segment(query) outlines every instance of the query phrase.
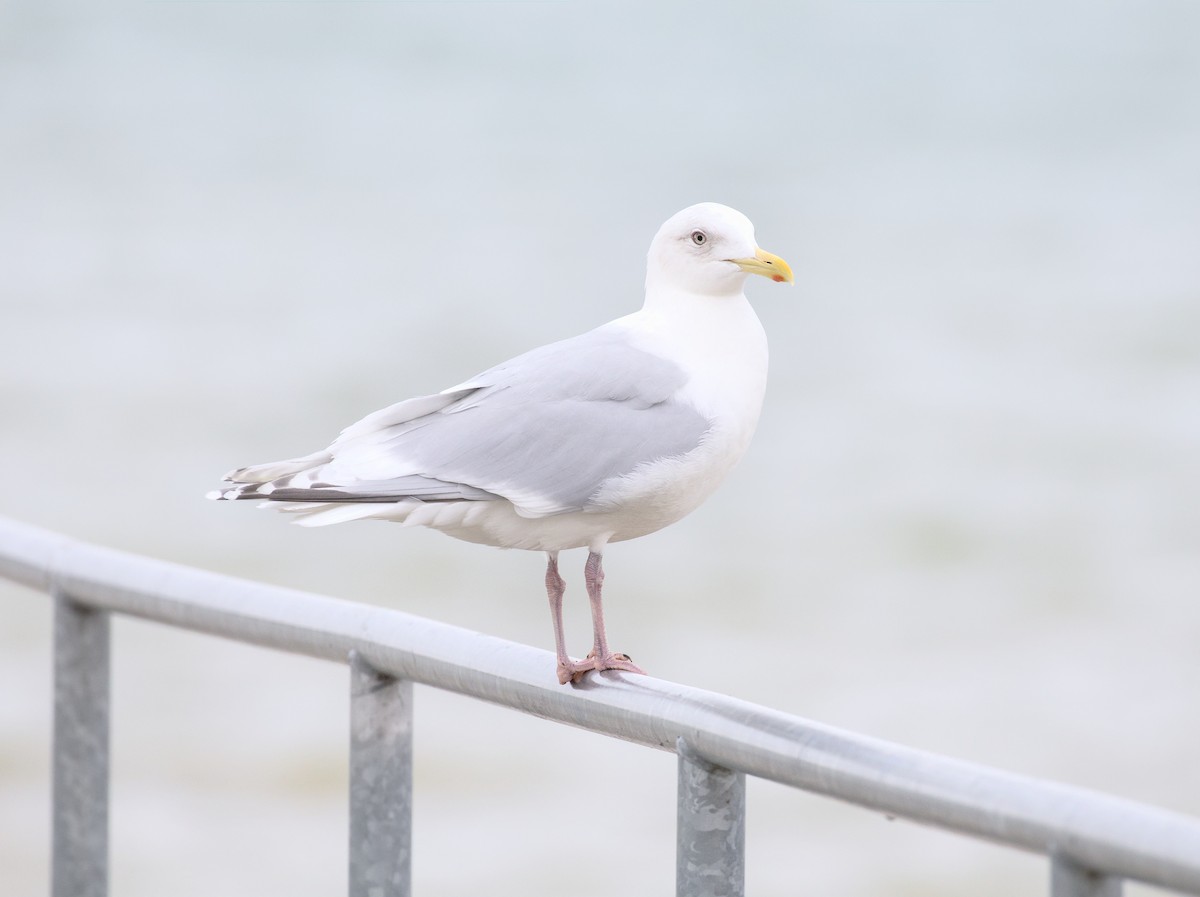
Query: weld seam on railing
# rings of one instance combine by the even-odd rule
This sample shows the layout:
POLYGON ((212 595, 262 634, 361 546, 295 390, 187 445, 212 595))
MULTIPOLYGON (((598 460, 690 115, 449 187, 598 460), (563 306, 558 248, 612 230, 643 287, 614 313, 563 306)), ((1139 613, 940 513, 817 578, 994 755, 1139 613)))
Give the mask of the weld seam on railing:
POLYGON ((1068 857, 1055 853, 1050 856, 1050 897, 1122 897, 1122 881, 1118 878, 1097 873, 1080 865, 1068 857))

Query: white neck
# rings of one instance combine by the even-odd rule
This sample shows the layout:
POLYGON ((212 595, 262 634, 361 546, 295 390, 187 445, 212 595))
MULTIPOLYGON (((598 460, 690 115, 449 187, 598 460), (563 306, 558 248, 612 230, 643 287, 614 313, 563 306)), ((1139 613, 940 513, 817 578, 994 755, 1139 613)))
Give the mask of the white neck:
POLYGON ((661 288, 648 292, 643 309, 615 323, 632 328, 640 345, 681 365, 696 385, 719 402, 725 398, 740 402, 744 396, 754 396, 759 403, 766 384, 767 352, 766 338, 757 316, 744 294, 713 296, 661 288))
POLYGON ((696 276, 688 269, 670 268, 652 254, 648 261, 645 282, 645 291, 648 302, 659 294, 673 293, 682 294, 690 297, 705 296, 716 298, 732 298, 743 294, 745 284, 750 274, 739 270, 731 264, 716 277, 710 270, 702 276, 696 276))

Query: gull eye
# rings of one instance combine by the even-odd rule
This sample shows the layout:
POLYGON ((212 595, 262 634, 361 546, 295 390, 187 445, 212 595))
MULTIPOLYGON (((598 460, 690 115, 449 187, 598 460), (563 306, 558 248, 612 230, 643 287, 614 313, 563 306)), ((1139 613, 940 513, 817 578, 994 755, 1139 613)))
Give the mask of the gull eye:
POLYGON ((695 245, 700 246, 704 245, 707 241, 707 236, 703 231, 697 230, 691 233, 691 240, 695 245))

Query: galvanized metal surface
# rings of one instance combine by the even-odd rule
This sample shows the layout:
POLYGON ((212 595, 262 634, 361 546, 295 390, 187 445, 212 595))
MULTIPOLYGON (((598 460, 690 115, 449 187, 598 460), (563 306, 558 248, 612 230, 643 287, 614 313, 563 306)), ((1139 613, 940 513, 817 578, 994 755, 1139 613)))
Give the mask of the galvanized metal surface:
POLYGON ((342 662, 353 649, 375 670, 649 746, 671 751, 682 736, 697 756, 713 764, 858 804, 878 811, 1073 861, 1082 868, 1200 895, 1200 820, 1077 788, 1041 781, 851 733, 720 695, 653 678, 615 673, 593 674, 572 688, 556 684, 553 654, 398 612, 241 580, 88 545, 23 524, 0 520, 0 575, 45 591, 58 589, 96 607, 248 642, 342 662))
POLYGON ((104 897, 108 892, 108 816, 110 665, 110 630, 108 613, 78 605, 62 594, 56 594, 54 633, 55 646, 54 689, 52 851, 51 892, 54 897, 104 897))
POLYGON ((685 740, 681 737, 676 744, 678 759, 677 839, 677 864, 676 881, 677 897, 745 897, 745 777, 743 773, 717 766, 694 754, 685 740))
POLYGON ((356 650, 349 657, 351 673, 350 834, 349 897, 408 897, 411 893, 413 711, 411 683, 376 671, 364 662, 356 650))
POLYGON ((1085 868, 1068 858, 1056 855, 1051 857, 1051 897, 1122 897, 1122 880, 1116 877, 1103 875, 1085 868))

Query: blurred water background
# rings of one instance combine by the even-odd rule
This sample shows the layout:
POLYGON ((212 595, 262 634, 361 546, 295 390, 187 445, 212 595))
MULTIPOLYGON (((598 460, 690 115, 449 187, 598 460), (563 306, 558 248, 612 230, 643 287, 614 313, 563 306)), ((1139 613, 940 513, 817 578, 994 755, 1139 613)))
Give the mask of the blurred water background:
MULTIPOLYGON (((1200 814, 1200 53, 1200 6, 1184 2, 1058 3, 147 2, 91 5, 13 0, 0 5, 0 513, 124 550, 409 611, 549 649, 541 555, 493 550, 373 522, 306 531, 275 516, 201 499, 226 468, 315 450, 356 417, 406 396, 437 390, 529 347, 578 332, 638 307, 646 246, 661 220, 693 201, 725 201, 755 220, 760 243, 793 263, 797 288, 749 285, 773 347, 771 388, 755 446, 717 497, 672 530, 609 551, 607 591, 612 639, 656 674, 908 744, 1200 814)), ((114 626, 113 884, 118 895, 329 895, 345 889, 346 670, 119 619, 114 626)), ((417 692, 416 889, 424 895, 661 894, 673 892, 674 758, 422 689, 417 692)), ((752 781, 746 875, 751 894, 908 895, 1041 893, 1047 873, 1042 861, 752 781)), ((0 894, 43 894, 48 879, 50 672, 48 601, 0 584, 0 894)), ((588 644, 581 554, 567 555, 570 642, 588 644)))

